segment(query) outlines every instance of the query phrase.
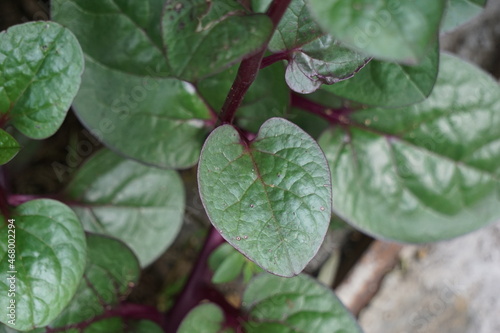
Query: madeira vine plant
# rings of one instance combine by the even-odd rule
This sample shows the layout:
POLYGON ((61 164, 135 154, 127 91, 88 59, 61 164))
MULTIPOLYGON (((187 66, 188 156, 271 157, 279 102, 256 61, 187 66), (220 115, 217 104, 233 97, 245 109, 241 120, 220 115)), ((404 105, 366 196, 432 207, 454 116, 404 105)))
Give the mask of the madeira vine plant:
MULTIPOLYGON (((249 332, 362 332, 360 327, 331 290, 302 272, 322 244, 333 213, 354 227, 377 238, 418 244, 452 238, 483 227, 499 218, 500 173, 500 90, 496 81, 471 64, 439 51, 438 35, 463 23, 482 10, 485 0, 143 0, 51 0, 51 21, 27 22, 0 33, 0 159, 2 163, 0 249, 0 332, 249 332), (193 269, 168 313, 126 300, 141 271, 168 249, 182 226, 186 194, 178 171, 196 166, 200 198, 212 225, 193 269), (21 150, 20 137, 41 140, 53 135, 61 126, 70 106, 84 127, 106 147, 94 154, 74 173, 62 193, 12 193, 7 163, 21 150), (240 307, 229 304, 215 285, 235 278, 241 273, 247 283, 240 307)), ((58 163, 51 165, 58 176, 68 172, 69 167, 58 163)))

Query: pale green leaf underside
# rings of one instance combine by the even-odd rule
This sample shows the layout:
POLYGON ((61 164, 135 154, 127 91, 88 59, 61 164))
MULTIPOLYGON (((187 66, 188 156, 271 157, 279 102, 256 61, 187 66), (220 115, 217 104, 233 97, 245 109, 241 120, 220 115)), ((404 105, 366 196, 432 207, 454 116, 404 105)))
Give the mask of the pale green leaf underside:
POLYGON ((212 223, 227 241, 250 259, 269 272, 283 276, 292 276, 300 273, 317 251, 322 241, 329 223, 331 200, 329 171, 323 153, 312 138, 295 125, 281 118, 271 118, 262 125, 256 139, 249 145, 242 143, 238 132, 230 125, 219 126, 209 137, 203 148, 198 171, 199 187, 202 200, 212 223))
POLYGON ((42 139, 54 134, 63 122, 70 105, 78 90, 83 69, 83 53, 76 39, 71 32, 58 24, 53 22, 31 22, 14 26, 5 31, 0 33, 0 114, 6 116, 18 130, 27 136, 34 139, 42 139))
POLYGON ((388 62, 376 60, 371 61, 350 79, 328 86, 324 84, 321 88, 338 96, 357 102, 374 106, 394 107, 403 106, 419 102, 425 99, 431 92, 437 77, 439 58, 439 49, 437 46, 430 51, 418 65, 408 66, 392 62, 388 62))
POLYGON ((157 78, 133 76, 104 67, 87 58, 86 67, 80 91, 74 102, 74 107, 81 121, 93 133, 107 146, 130 158, 149 164, 164 168, 187 168, 197 163, 205 134, 204 121, 209 118, 209 111, 191 84, 171 78, 157 78))
POLYGON ((347 46, 365 54, 380 59, 414 64, 420 61, 437 38, 439 26, 445 5, 445 0, 421 0, 417 1, 409 0, 394 1, 390 0, 309 0, 310 9, 319 24, 329 33, 347 46))
POLYGON ((377 237, 407 242, 427 242, 450 238, 475 230, 500 218, 498 202, 500 194, 500 112, 500 89, 493 79, 475 67, 449 55, 441 55, 440 71, 433 91, 426 101, 408 107, 396 109, 368 109, 354 113, 350 117, 351 125, 348 132, 337 128, 327 131, 319 140, 329 160, 333 180, 333 207, 335 212, 358 228, 377 237))
POLYGON ((72 207, 80 218, 86 230, 115 237, 125 242, 136 254, 142 267, 147 266, 166 250, 175 238, 181 226, 185 203, 184 188, 181 180, 177 172, 169 170, 163 170, 146 166, 134 161, 125 159, 108 150, 102 150, 90 159, 77 173, 64 192, 76 203, 72 207))
POLYGON ((20 151, 20 146, 18 142, 8 133, 0 128, 0 165, 8 162, 20 151))
MULTIPOLYGON (((7 311, 0 312, 0 321, 18 330, 26 330, 47 325, 58 316, 71 299, 76 291, 85 268, 86 254, 86 247, 85 236, 80 222, 72 210, 64 204, 53 200, 39 199, 22 204, 15 209, 11 217, 15 219, 15 232, 16 248, 15 261, 16 279, 15 283, 16 291, 15 301, 16 307, 16 320, 14 326, 8 323, 7 311)), ((7 249, 8 229, 5 221, 0 228, 0 236, 4 241, 0 242, 0 307, 6 310, 12 297, 8 297, 9 286, 7 282, 11 263, 8 262, 7 249)))
POLYGON ((441 24, 441 31, 445 32, 449 31, 470 20, 479 14, 480 14, 486 4, 486 0, 447 0, 447 6, 443 20, 441 24))
POLYGON ((178 330, 178 333, 217 333, 221 332, 223 321, 224 323, 224 315, 220 307, 212 303, 207 303, 198 306, 191 310, 184 319, 181 324, 178 330))
POLYGON ((342 304, 331 290, 323 286, 313 279, 305 275, 301 275, 286 279, 266 274, 262 274, 251 281, 243 296, 243 308, 249 313, 249 319, 245 326, 245 332, 252 333, 268 333, 281 332, 285 333, 300 332, 331 333, 363 333, 350 313, 342 304))

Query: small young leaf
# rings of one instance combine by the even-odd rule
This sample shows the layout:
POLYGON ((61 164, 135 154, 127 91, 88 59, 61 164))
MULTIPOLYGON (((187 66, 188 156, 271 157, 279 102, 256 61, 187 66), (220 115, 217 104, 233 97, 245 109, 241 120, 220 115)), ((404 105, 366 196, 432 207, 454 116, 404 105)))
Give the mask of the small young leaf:
POLYGON ((323 84, 333 84, 350 78, 366 64, 369 59, 343 46, 329 35, 325 35, 291 52, 289 63, 287 67, 285 78, 287 83, 291 89, 299 93, 305 94, 314 92, 323 84))
POLYGON ((231 0, 208 1, 202 0, 179 0, 166 3, 164 10, 162 22, 163 37, 169 63, 172 69, 174 76, 192 82, 218 72, 243 59, 246 55, 258 51, 263 45, 271 34, 273 28, 271 20, 265 15, 260 14, 252 15, 247 15, 246 10, 237 1, 231 0))
POLYGON ((128 157, 163 168, 186 168, 196 164, 206 132, 203 121, 209 118, 209 110, 191 84, 174 79, 154 79, 150 77, 139 77, 114 71, 102 66, 87 58, 85 71, 80 92, 75 100, 74 107, 80 119, 104 144, 128 157))
POLYGON ((34 139, 43 139, 55 133, 62 123, 69 107, 79 88, 83 66, 83 53, 76 39, 71 32, 58 24, 53 22, 31 22, 11 27, 6 31, 0 33, 0 115, 9 119, 18 130, 27 136, 34 139))
POLYGON ((15 220, 14 224, 15 228, 9 228, 5 217, 1 217, 4 221, 0 227, 0 274, 0 305, 1 309, 7 309, 13 298, 7 295, 15 288, 15 311, 16 317, 15 326, 9 322, 8 310, 0 312, 0 321, 11 327, 20 330, 26 330, 47 325, 58 316, 74 295, 79 284, 85 268, 86 252, 85 234, 78 218, 70 208, 63 204, 53 200, 41 199, 27 202, 17 207, 9 218, 15 220), (15 238, 15 247, 9 246, 7 241, 14 234, 15 238), (15 249, 14 262, 9 260, 9 249, 15 249))
POLYGON ((468 21, 478 15, 483 9, 486 4, 486 0, 447 0, 447 6, 443 20, 441 24, 441 31, 446 32, 451 30, 468 21))
POLYGON ((164 0, 153 0, 131 1, 124 0, 104 1, 72 0, 52 1, 51 6, 52 19, 71 29, 80 42, 85 54, 98 63, 106 67, 126 73, 142 76, 165 77, 170 75, 162 44, 160 22, 164 0))
POLYGON ((390 109, 380 108, 363 110, 350 114, 345 127, 328 130, 319 140, 321 146, 325 151, 331 167, 333 182, 333 211, 357 228, 381 238, 410 242, 428 242, 450 238, 470 232, 499 219, 500 169, 500 89, 497 82, 477 68, 452 56, 442 54, 438 79, 431 95, 423 102, 402 108, 390 109))
POLYGON ((235 251, 235 252, 228 256, 220 265, 216 270, 212 278, 212 283, 224 283, 229 282, 237 278, 241 273, 243 268, 246 261, 245 257, 239 252, 235 251))
POLYGON ((146 320, 142 320, 136 321, 121 317, 115 317, 111 318, 106 318, 93 323, 84 329, 83 331, 79 330, 75 330, 65 331, 65 333, 112 333, 116 332, 123 333, 163 333, 163 330, 156 324, 150 321, 146 320))
POLYGON ((420 64, 412 66, 403 65, 393 62, 388 62, 376 60, 371 61, 352 78, 330 86, 324 85, 322 89, 356 102, 374 106, 395 107, 413 104, 421 101, 428 97, 431 92, 437 77, 439 58, 439 48, 436 46, 432 51, 427 54, 420 64))
MULTIPOLYGON (((282 63, 276 63, 259 71, 256 79, 245 96, 236 114, 236 120, 239 126, 251 132, 257 132, 261 125, 268 119, 272 117, 283 117, 288 109, 290 101, 290 91, 284 79, 285 73, 284 67, 282 63)), ((201 94, 215 110, 220 110, 235 78, 239 67, 234 66, 225 71, 199 82, 197 86, 201 94)))
POLYGON ((87 263, 83 278, 73 298, 70 303, 58 317, 48 326, 51 328, 63 328, 75 324, 90 320, 102 314, 110 308, 114 307, 127 296, 130 291, 132 286, 138 282, 140 271, 138 260, 130 249, 123 243, 115 239, 93 234, 87 234, 87 263))
POLYGON ((134 161, 125 159, 108 150, 102 150, 90 159, 78 172, 64 192, 72 201, 72 207, 80 218, 86 230, 112 236, 122 240, 133 250, 138 257, 142 267, 146 266, 156 259, 160 254, 164 252, 175 238, 181 226, 184 211, 185 199, 183 184, 177 172, 149 167, 134 161))
POLYGON ((330 218, 331 199, 329 170, 324 155, 314 140, 297 126, 284 119, 271 118, 262 125, 255 141, 246 144, 233 126, 227 125, 220 126, 210 134, 202 150, 198 172, 200 195, 212 223, 228 242, 264 269, 281 276, 291 276, 299 274, 317 251, 326 233, 330 218))
POLYGON ((224 315, 220 307, 212 303, 205 303, 207 304, 202 304, 196 307, 190 311, 182 322, 177 332, 180 333, 217 333, 221 332, 224 321, 224 315))
POLYGON ((214 271, 219 267, 226 258, 236 251, 231 245, 225 242, 224 243, 217 247, 210 255, 208 261, 209 267, 214 271))
POLYGON ((8 162, 20 151, 20 146, 18 142, 8 133, 0 128, 0 165, 8 162))
POLYGON ((425 55, 431 45, 436 41, 439 26, 445 6, 445 0, 421 0, 417 1, 409 0, 394 1, 390 0, 310 0, 309 4, 312 13, 323 28, 342 43, 349 47, 376 58, 412 64, 418 63, 425 55))
POLYGON ((243 307, 249 314, 249 319, 245 326, 245 332, 250 333, 293 332, 339 333, 363 333, 350 313, 342 304, 331 290, 325 287, 306 275, 301 275, 286 279, 266 274, 262 274, 251 281, 243 296, 243 307))

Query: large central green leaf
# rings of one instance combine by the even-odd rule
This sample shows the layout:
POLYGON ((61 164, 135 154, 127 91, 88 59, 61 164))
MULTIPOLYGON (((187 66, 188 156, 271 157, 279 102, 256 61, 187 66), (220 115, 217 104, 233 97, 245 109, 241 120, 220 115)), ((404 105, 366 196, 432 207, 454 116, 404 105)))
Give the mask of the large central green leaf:
POLYGON ((448 55, 442 55, 438 78, 432 93, 425 101, 408 107, 392 109, 367 109, 353 113, 346 118, 344 127, 328 130, 319 141, 327 156, 332 171, 334 200, 333 205, 334 211, 358 228, 382 238, 413 242, 429 242, 458 236, 500 219, 500 131, 500 89, 497 82, 483 72, 471 65, 448 55))
POLYGON ((227 241, 263 268, 275 274, 283 276, 292 276, 300 273, 315 254, 322 242, 330 220, 331 194, 331 184, 328 167, 324 155, 314 140, 297 126, 284 119, 272 118, 262 125, 255 141, 247 143, 242 139, 235 128, 229 125, 222 126, 213 131, 205 143, 200 160, 199 169, 199 185, 201 197, 211 221, 227 241))

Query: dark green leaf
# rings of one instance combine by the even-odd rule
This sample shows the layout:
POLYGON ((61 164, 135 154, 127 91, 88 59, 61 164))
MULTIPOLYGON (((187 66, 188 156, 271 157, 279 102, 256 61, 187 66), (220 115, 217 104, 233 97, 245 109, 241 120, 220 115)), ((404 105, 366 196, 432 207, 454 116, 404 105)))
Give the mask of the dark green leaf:
POLYGON ((0 33, 0 115, 9 119, 18 130, 30 138, 43 139, 55 133, 62 123, 69 107, 79 88, 83 66, 83 55, 80 47, 76 39, 70 31, 53 22, 31 22, 11 27, 6 31, 0 33))
POLYGON ((350 78, 368 62, 367 58, 343 46, 329 35, 325 35, 293 51, 290 55, 290 60, 288 64, 285 77, 287 83, 291 89, 297 92, 305 94, 314 92, 323 84, 333 84, 350 78))
POLYGON ((85 0, 66 0, 51 2, 52 19, 66 26, 73 31, 80 42, 84 51, 92 60, 109 68, 127 73, 143 76, 149 76, 164 77, 170 74, 164 53, 162 43, 160 25, 161 16, 164 0, 146 0, 142 1, 114 0, 93 1, 85 0))
POLYGON ((27 202, 17 207, 9 218, 15 219, 15 229, 9 228, 5 217, 0 229, 0 289, 0 307, 5 310, 0 313, 0 321, 11 327, 20 330, 26 330, 47 325, 58 316, 74 295, 80 282, 85 267, 86 249, 85 236, 80 222, 71 209, 62 203, 53 200, 41 199, 27 202), (15 235, 15 262, 9 262, 8 251, 8 235, 15 235), (16 318, 15 325, 10 324, 7 309, 11 299, 15 299, 16 311, 16 318), (15 275, 15 298, 7 296, 12 284, 6 279, 15 275), (15 230, 14 234, 8 231, 15 230))
POLYGON ((343 219, 352 223, 355 227, 378 237, 408 242, 427 242, 450 238, 472 231, 499 219, 500 169, 500 88, 494 80, 476 67, 448 55, 441 55, 440 71, 433 91, 427 100, 409 107, 394 109, 368 109, 351 114, 345 129, 335 128, 328 131, 321 137, 320 144, 325 151, 331 167, 333 182, 333 208, 343 219))
POLYGON ((221 332, 224 321, 224 315, 220 307, 212 303, 207 303, 198 306, 189 312, 181 324, 178 330, 178 333, 217 333, 221 332))
MULTIPOLYGON (((261 125, 269 118, 279 116, 281 117, 285 115, 290 101, 290 91, 284 80, 285 71, 282 63, 277 63, 259 71, 257 78, 248 91, 243 100, 236 114, 238 125, 247 130, 253 132, 257 132, 261 125)), ((224 102, 234 80, 237 72, 237 65, 225 71, 202 81, 197 85, 200 92, 211 106, 216 110, 220 110, 224 102)))
POLYGON ((414 64, 420 61, 426 54, 429 48, 436 40, 439 26, 445 6, 445 0, 421 0, 417 1, 409 0, 394 1, 390 0, 309 0, 310 8, 312 13, 323 28, 341 42, 347 46, 371 56, 382 59, 414 64))
POLYGON ((331 199, 329 170, 324 155, 314 140, 297 126, 284 119, 272 118, 263 124, 255 140, 248 144, 242 141, 236 129, 229 125, 223 125, 214 130, 205 143, 200 160, 198 173, 200 194, 205 207, 212 222, 228 242, 264 269, 278 275, 291 276, 300 273, 317 251, 323 239, 329 224, 331 199))
POLYGON ((20 151, 20 146, 18 142, 8 133, 0 128, 0 165, 8 162, 20 151))
POLYGON ((68 306, 48 327, 55 328, 60 328, 90 320, 102 314, 108 309, 116 306, 127 296, 131 289, 138 281, 140 270, 139 264, 135 256, 127 246, 118 240, 98 235, 87 234, 87 265, 83 277, 77 290, 73 298, 68 306))
MULTIPOLYGON (((163 331, 158 325, 150 321, 146 320, 135 321, 124 318, 118 317, 109 318, 98 321, 88 326, 82 333, 162 333, 163 331)), ((66 333, 79 333, 81 332, 76 330, 74 331, 66 331, 66 333)))
POLYGON ((175 238, 181 226, 185 202, 185 197, 183 185, 177 172, 145 166, 137 162, 125 159, 108 150, 102 150, 89 160, 78 172, 64 193, 73 201, 72 207, 80 218, 86 230, 112 236, 122 240, 133 250, 138 257, 142 267, 146 266, 156 259, 160 254, 164 252, 175 238))
POLYGON ((486 0, 447 0, 448 3, 444 18, 441 24, 441 31, 446 32, 451 30, 468 21, 479 14, 483 9, 486 4, 486 0))
POLYGON ((424 100, 431 92, 437 77, 439 58, 439 50, 437 46, 436 48, 427 54, 420 64, 413 66, 402 65, 397 63, 372 60, 352 78, 330 86, 324 85, 322 88, 339 96, 361 103, 375 106, 394 107, 412 104, 424 100))
POLYGON ((86 58, 86 70, 83 77, 82 86, 74 104, 77 113, 80 119, 104 144, 130 158, 136 159, 142 162, 165 168, 187 168, 197 163, 205 134, 204 121, 209 118, 209 111, 191 84, 174 79, 156 79, 149 77, 139 77, 111 70, 96 63, 91 58, 86 58))
POLYGON ((271 51, 275 52, 294 49, 313 41, 324 34, 316 22, 312 19, 306 4, 306 0, 292 0, 287 10, 279 23, 275 32, 268 46, 271 51))
POLYGON ((265 15, 258 14, 254 15, 247 15, 246 10, 237 1, 231 0, 208 1, 202 0, 179 0, 166 3, 162 21, 163 37, 169 63, 175 76, 188 81, 193 82, 199 79, 218 72, 243 59, 246 55, 258 51, 263 45, 271 34, 273 28, 271 20, 265 15))
POLYGON ((303 332, 326 333, 362 333, 355 320, 330 289, 323 286, 310 277, 303 275, 286 279, 266 274, 262 274, 251 281, 245 292, 243 299, 243 307, 249 314, 249 319, 245 326, 245 332, 250 333, 303 332))

